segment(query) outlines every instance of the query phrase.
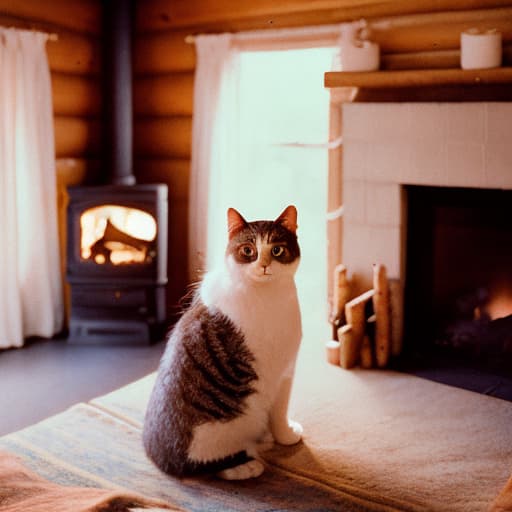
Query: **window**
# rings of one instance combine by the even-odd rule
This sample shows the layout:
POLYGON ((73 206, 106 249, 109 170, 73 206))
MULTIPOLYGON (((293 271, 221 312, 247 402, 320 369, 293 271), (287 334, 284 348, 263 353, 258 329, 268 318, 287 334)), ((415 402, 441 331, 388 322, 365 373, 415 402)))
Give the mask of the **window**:
POLYGON ((235 207, 248 220, 276 218, 288 204, 295 204, 298 210, 299 237, 302 253, 301 265, 297 275, 297 283, 303 310, 309 313, 303 316, 305 337, 314 333, 314 340, 327 339, 329 332, 327 322, 327 242, 326 231, 328 151, 324 144, 328 141, 329 121, 329 94, 323 87, 323 73, 330 68, 334 54, 333 48, 308 49, 279 51, 240 51, 237 65, 233 69, 237 74, 237 99, 229 104, 234 111, 227 114, 234 129, 230 141, 230 165, 223 166, 210 181, 208 248, 208 267, 214 266, 223 255, 226 241, 224 213, 228 207, 235 207))

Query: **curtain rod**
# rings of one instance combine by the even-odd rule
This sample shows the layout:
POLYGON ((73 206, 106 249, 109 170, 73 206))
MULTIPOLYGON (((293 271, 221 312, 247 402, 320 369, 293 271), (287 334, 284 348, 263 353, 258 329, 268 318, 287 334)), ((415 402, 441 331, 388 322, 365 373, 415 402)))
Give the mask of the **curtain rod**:
POLYGON ((47 35, 49 41, 55 42, 58 41, 59 37, 57 33, 54 33, 46 32, 43 30, 39 30, 38 28, 32 27, 29 29, 34 32, 39 32, 44 34, 47 35))
MULTIPOLYGON (((267 29, 261 29, 237 32, 231 34, 237 44, 265 44, 266 41, 273 41, 281 39, 283 42, 296 40, 300 40, 304 38, 309 41, 322 41, 329 45, 337 42, 340 34, 340 28, 342 24, 328 24, 309 27, 287 27, 269 30, 267 29)), ((195 44, 198 34, 189 34, 184 37, 185 44, 195 44)))
MULTIPOLYGON (((40 30, 36 28, 30 28, 26 29, 19 27, 10 26, 9 29, 20 30, 26 30, 34 32, 39 32, 44 34, 47 35, 49 41, 55 42, 58 41, 59 37, 57 33, 51 33, 40 30)), ((8 27, 3 27, 6 28, 8 27)))

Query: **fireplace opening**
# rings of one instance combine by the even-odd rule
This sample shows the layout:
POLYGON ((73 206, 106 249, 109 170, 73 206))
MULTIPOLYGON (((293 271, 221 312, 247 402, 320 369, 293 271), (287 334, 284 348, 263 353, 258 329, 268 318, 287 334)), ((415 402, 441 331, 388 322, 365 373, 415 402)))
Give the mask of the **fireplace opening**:
POLYGON ((512 191, 507 190, 406 186, 407 208, 406 271, 404 311, 404 356, 415 361, 420 360, 444 364, 448 361, 499 374, 510 374, 512 368, 512 191))

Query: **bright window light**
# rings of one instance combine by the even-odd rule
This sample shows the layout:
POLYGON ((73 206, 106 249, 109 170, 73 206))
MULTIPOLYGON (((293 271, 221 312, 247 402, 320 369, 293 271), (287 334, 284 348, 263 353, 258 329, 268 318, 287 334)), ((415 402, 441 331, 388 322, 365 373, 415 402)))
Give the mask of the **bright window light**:
MULTIPOLYGON (((231 118, 237 125, 235 140, 231 141, 233 148, 233 164, 225 169, 211 188, 211 207, 224 210, 229 206, 236 208, 249 220, 276 218, 291 203, 298 208, 299 240, 302 251, 301 265, 297 275, 297 283, 303 310, 308 312, 307 316, 303 314, 305 339, 309 328, 315 331, 314 338, 327 337, 327 246, 326 231, 328 150, 317 145, 328 142, 329 114, 329 94, 323 87, 323 73, 330 68, 335 50, 331 48, 262 52, 245 52, 241 54, 238 69, 238 102, 231 118)), ((218 237, 218 232, 209 232, 209 267, 223 257, 226 238, 218 237)))

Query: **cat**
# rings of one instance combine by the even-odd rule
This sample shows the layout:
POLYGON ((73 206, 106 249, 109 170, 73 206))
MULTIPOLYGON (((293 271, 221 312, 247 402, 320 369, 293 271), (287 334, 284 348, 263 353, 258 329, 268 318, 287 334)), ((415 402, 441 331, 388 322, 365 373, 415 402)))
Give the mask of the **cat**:
POLYGON ((291 205, 274 221, 259 221, 247 222, 237 210, 230 208, 227 213, 228 229, 228 242, 223 266, 205 274, 188 308, 170 333, 146 411, 143 432, 143 443, 148 457, 164 472, 179 477, 201 474, 214 474, 227 480, 240 480, 261 476, 265 467, 258 457, 258 443, 269 439, 283 445, 297 444, 302 438, 301 424, 288 419, 287 412, 295 364, 302 336, 301 317, 294 277, 300 260, 300 250, 297 238, 297 209, 291 205))

